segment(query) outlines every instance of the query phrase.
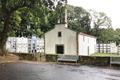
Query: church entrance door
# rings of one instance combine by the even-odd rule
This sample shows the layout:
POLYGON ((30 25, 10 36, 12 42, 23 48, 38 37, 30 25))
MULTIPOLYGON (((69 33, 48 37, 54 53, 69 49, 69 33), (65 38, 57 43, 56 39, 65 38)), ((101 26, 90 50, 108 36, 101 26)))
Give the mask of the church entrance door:
POLYGON ((64 54, 64 45, 56 45, 56 53, 59 54, 64 54))

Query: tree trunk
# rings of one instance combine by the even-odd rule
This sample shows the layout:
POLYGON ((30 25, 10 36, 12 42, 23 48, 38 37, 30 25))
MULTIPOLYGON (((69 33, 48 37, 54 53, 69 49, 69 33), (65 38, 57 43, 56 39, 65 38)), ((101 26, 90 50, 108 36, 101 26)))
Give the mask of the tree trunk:
POLYGON ((10 22, 10 14, 6 13, 8 14, 4 16, 4 23, 3 30, 0 34, 0 55, 3 55, 1 56, 6 55, 6 43, 8 36, 8 34, 10 30, 9 24, 10 22))
POLYGON ((5 43, 2 41, 0 41, 0 56, 6 55, 7 54, 5 46, 5 43))

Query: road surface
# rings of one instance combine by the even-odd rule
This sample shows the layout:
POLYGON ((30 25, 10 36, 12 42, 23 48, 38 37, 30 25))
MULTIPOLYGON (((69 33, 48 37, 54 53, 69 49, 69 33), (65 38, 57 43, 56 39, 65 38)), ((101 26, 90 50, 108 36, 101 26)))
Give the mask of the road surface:
POLYGON ((43 63, 29 63, 18 62, 14 63, 8 63, 0 64, 0 80, 120 80, 120 70, 110 69, 97 67, 83 66, 78 66, 62 65, 55 64, 43 63))

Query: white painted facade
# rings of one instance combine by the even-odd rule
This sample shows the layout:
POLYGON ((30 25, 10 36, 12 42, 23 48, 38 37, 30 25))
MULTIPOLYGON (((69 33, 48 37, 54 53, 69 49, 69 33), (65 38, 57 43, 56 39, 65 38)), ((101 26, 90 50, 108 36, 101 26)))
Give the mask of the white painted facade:
POLYGON ((44 53, 44 39, 42 38, 37 38, 36 44, 37 43, 36 45, 37 53, 40 52, 40 53, 44 53))
POLYGON ((118 47, 117 49, 116 43, 110 43, 110 52, 113 53, 117 53, 118 51, 118 47))
POLYGON ((105 43, 107 44, 103 43, 99 43, 98 45, 97 43, 97 52, 102 53, 117 53, 119 49, 119 46, 116 45, 116 43, 105 43))
POLYGON ((77 34, 78 33, 74 31, 67 28, 66 29, 66 25, 64 24, 59 24, 55 26, 55 28, 50 31, 49 30, 46 34, 45 32, 45 53, 48 54, 57 54, 56 47, 58 45, 63 45, 64 47, 64 53, 62 54, 69 55, 88 55, 92 54, 96 52, 96 38, 94 37, 83 33, 77 34), (58 37, 58 33, 61 32, 61 37, 58 37), (84 42, 83 40, 84 38, 84 42))
POLYGON ((117 48, 117 51, 119 55, 120 53, 120 43, 117 48))
POLYGON ((28 39, 28 49, 29 53, 37 53, 35 52, 40 53, 44 53, 44 39, 43 38, 39 38, 35 36, 32 36, 32 37, 28 39))
POLYGON ((16 52, 16 37, 8 37, 6 44, 6 49, 10 52, 16 52))
POLYGON ((8 39, 6 43, 6 48, 9 52, 22 53, 36 53, 41 52, 39 53, 44 53, 44 39, 43 38, 39 38, 34 36, 35 37, 30 38, 22 37, 8 37, 8 39))
POLYGON ((79 55, 90 55, 96 52, 96 37, 88 35, 83 33, 79 33, 78 38, 78 50, 79 48, 78 52, 79 50, 79 55))
POLYGON ((56 25, 55 28, 50 31, 49 30, 46 34, 45 32, 45 53, 48 54, 56 54, 56 46, 59 45, 63 45, 64 47, 64 54, 67 55, 77 55, 77 42, 76 41, 77 37, 77 33, 76 32, 69 29, 65 27, 67 25, 63 24, 58 24, 60 25, 56 25), (61 32, 61 37, 58 37, 58 33, 61 32))
POLYGON ((28 39, 23 37, 17 37, 16 40, 16 53, 28 53, 28 39))
POLYGON ((31 41, 31 49, 32 53, 36 53, 37 51, 36 46, 37 48, 37 37, 36 36, 32 36, 31 41))

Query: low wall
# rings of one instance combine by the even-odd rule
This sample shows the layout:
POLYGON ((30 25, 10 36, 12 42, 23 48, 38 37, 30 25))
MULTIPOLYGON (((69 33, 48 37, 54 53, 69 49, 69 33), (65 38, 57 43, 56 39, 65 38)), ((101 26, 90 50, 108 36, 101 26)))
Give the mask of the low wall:
MULTIPOLYGON (((38 61, 54 62, 57 62, 58 55, 49 54, 43 55, 38 54, 34 55, 36 54, 32 54, 18 53, 13 53, 18 56, 19 56, 20 61, 21 60, 25 60, 38 61)), ((110 64, 110 57, 105 57, 91 56, 79 56, 78 64, 79 63, 85 65, 95 65, 102 66, 106 66, 110 64)))
POLYGON ((51 54, 47 54, 45 55, 46 61, 47 62, 57 62, 58 55, 57 54, 55 55, 51 54))
MULTIPOLYGON (((109 65, 110 61, 110 57, 104 57, 90 56, 79 56, 79 58, 78 63, 86 65, 92 65, 105 66, 109 65)), ((46 61, 49 62, 57 62, 58 55, 48 54, 46 56, 46 61)))
POLYGON ((24 60, 37 61, 47 61, 45 59, 45 55, 42 53, 31 54, 21 53, 11 53, 16 55, 19 56, 19 60, 24 60))
POLYGON ((80 56, 79 61, 77 61, 81 64, 94 65, 102 66, 106 66, 110 64, 110 57, 105 57, 91 56, 80 56))
POLYGON ((30 54, 22 53, 11 53, 14 54, 19 57, 19 60, 26 60, 35 61, 35 57, 34 54, 30 54))

